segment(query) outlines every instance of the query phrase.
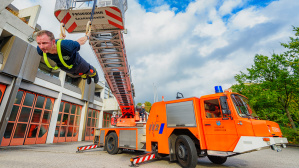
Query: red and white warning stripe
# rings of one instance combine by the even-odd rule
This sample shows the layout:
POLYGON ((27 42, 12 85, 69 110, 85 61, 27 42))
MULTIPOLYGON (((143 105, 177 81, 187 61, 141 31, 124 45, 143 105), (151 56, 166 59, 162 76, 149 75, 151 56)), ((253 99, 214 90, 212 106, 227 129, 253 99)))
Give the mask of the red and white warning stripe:
POLYGON ((141 157, 136 157, 133 161, 133 163, 134 165, 140 163, 151 160, 155 158, 155 154, 147 154, 149 155, 139 156, 141 157))
POLYGON ((106 11, 105 9, 105 13, 108 18, 106 19, 108 19, 108 23, 111 25, 116 27, 120 29, 124 29, 123 24, 123 19, 121 17, 121 11, 116 7, 110 7, 109 9, 108 7, 106 11))
MULTIPOLYGON (((119 30, 123 30, 124 28, 123 18, 121 10, 119 8, 112 6, 108 7, 99 7, 95 9, 93 18, 92 27, 93 31, 97 32, 98 31, 109 30, 114 29, 119 30)), ((66 30, 70 33, 75 32, 85 32, 86 30, 86 25, 87 23, 90 19, 92 8, 88 8, 86 9, 79 9, 69 10, 61 9, 54 12, 55 17, 60 21, 58 22, 64 23, 65 25, 66 30)))
POLYGON ((70 33, 74 31, 74 30, 77 26, 77 25, 74 18, 72 18, 71 14, 67 11, 63 11, 59 10, 54 13, 56 17, 60 22, 65 24, 66 30, 70 33))
POLYGON ((91 149, 97 148, 97 145, 90 145, 86 146, 78 147, 78 151, 81 151, 91 149))

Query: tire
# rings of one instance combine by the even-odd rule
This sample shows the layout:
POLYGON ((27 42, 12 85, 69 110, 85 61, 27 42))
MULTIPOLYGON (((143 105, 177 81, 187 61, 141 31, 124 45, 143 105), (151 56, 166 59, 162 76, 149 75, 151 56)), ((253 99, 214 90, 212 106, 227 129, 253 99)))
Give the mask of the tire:
POLYGON ((186 135, 181 135, 176 139, 175 146, 176 156, 179 163, 183 168, 192 168, 196 167, 198 158, 197 153, 197 151, 194 143, 190 137, 186 135))
POLYGON ((218 164, 222 164, 226 162, 227 158, 228 157, 214 156, 209 156, 208 154, 208 159, 213 163, 218 164))
POLYGON ((105 146, 106 144, 107 151, 108 153, 113 155, 118 153, 119 149, 118 146, 118 138, 116 133, 114 132, 111 133, 107 136, 105 146))

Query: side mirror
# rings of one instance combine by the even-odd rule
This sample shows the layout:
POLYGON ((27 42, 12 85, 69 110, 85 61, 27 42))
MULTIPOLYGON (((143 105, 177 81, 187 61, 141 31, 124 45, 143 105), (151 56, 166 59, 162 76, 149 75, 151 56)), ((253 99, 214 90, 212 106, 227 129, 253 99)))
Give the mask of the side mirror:
POLYGON ((220 100, 222 112, 224 115, 230 115, 231 114, 231 110, 230 112, 227 101, 227 97, 225 96, 220 96, 220 100))

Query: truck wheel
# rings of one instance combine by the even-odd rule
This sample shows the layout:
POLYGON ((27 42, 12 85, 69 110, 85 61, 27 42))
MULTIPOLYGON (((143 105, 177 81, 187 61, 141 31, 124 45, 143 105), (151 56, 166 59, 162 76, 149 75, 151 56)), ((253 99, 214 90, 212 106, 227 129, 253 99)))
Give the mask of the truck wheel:
POLYGON ((194 143, 190 137, 185 135, 181 135, 176 139, 175 148, 176 154, 179 164, 184 168, 192 168, 196 167, 198 157, 197 154, 196 148, 194 143))
POLYGON ((213 163, 218 164, 222 164, 226 162, 227 158, 228 157, 214 156, 209 156, 208 154, 208 159, 213 163))
POLYGON ((107 150, 108 153, 114 155, 112 154, 117 154, 119 150, 118 145, 118 138, 116 133, 114 132, 111 133, 107 136, 106 143, 105 142, 107 150))

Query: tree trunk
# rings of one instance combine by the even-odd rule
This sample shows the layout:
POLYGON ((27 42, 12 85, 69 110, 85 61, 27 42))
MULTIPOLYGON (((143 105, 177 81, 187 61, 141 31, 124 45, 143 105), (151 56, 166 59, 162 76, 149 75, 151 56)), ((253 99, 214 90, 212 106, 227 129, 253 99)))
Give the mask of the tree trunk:
POLYGON ((287 114, 289 121, 292 127, 295 131, 297 131, 296 127, 292 118, 288 109, 288 107, 285 107, 285 110, 287 114))

